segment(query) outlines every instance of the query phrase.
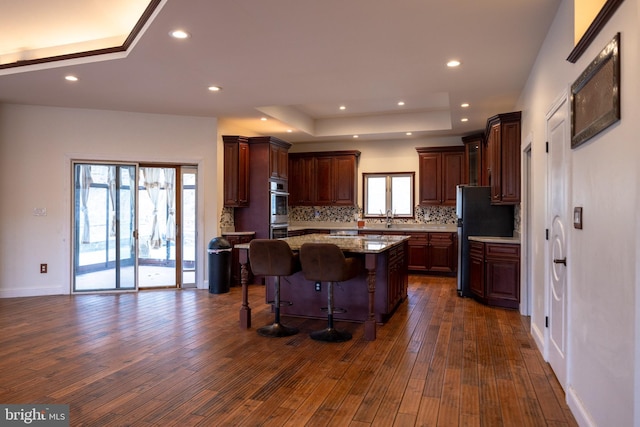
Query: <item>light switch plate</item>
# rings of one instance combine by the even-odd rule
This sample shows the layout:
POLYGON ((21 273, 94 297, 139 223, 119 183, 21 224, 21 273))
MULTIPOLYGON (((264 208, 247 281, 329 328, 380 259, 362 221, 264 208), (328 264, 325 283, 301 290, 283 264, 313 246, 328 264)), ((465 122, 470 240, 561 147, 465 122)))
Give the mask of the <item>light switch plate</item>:
POLYGON ((573 224, 575 229, 582 229, 582 220, 583 216, 582 212, 583 208, 581 207, 574 207, 573 220, 573 224))

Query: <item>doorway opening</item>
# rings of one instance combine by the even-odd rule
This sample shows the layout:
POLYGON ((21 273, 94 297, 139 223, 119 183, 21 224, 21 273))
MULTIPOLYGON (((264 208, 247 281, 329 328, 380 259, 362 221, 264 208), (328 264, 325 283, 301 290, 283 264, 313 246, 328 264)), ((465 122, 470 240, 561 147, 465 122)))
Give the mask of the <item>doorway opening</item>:
POLYGON ((140 289, 175 288, 195 287, 196 267, 195 249, 196 241, 196 197, 197 167, 188 165, 120 164, 74 162, 73 167, 74 172, 73 193, 74 206, 73 215, 73 292, 91 292, 136 291, 140 289))

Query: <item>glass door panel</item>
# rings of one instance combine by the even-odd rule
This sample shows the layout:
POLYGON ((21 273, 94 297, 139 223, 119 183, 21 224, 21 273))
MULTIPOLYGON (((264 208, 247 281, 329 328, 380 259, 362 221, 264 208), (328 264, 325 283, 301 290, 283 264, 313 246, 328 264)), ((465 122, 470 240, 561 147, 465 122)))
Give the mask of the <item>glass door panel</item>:
POLYGON ((111 291, 118 290, 125 291, 136 290, 136 266, 134 229, 136 197, 135 185, 136 165, 74 163, 74 219, 73 292, 111 291))
POLYGON ((181 203, 182 231, 181 235, 182 245, 182 287, 196 287, 196 211, 197 169, 194 167, 181 167, 181 203))
POLYGON ((177 235, 176 231, 179 226, 176 222, 176 167, 161 167, 141 166, 139 170, 138 185, 138 196, 139 204, 138 227, 139 234, 138 247, 139 288, 178 287, 176 271, 176 245, 177 235))

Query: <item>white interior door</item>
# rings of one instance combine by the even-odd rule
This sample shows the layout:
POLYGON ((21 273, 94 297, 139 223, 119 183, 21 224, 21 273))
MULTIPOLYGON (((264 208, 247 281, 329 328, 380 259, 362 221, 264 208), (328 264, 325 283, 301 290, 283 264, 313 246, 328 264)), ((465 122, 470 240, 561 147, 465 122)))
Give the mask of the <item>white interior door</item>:
POLYGON ((547 281, 548 311, 548 338, 547 353, 548 361, 553 369, 560 383, 564 388, 567 378, 566 360, 567 346, 567 234, 571 217, 569 213, 568 177, 570 172, 568 154, 570 145, 569 138, 570 123, 568 113, 567 100, 566 95, 550 114, 547 119, 547 136, 549 145, 548 178, 548 205, 550 222, 549 243, 549 275, 547 281))

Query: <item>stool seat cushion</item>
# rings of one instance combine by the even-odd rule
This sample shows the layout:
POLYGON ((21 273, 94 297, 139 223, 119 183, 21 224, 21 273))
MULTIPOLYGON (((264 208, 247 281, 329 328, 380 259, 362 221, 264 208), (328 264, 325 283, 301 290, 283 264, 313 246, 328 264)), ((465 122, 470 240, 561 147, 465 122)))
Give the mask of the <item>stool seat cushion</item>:
POLYGON ((357 258, 349 257, 345 257, 343 252, 337 245, 328 243, 304 243, 300 249, 300 261, 305 279, 312 281, 327 282, 339 282, 348 280, 357 276, 360 270, 360 264, 357 258))
POLYGON ((298 254, 294 254, 290 247, 285 241, 272 239, 255 239, 250 242, 249 251, 249 260, 253 274, 257 275, 272 276, 289 276, 301 270, 298 254))

